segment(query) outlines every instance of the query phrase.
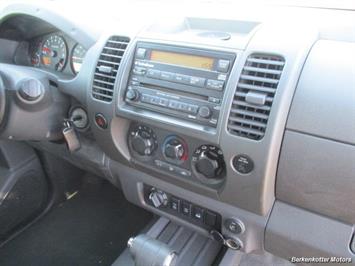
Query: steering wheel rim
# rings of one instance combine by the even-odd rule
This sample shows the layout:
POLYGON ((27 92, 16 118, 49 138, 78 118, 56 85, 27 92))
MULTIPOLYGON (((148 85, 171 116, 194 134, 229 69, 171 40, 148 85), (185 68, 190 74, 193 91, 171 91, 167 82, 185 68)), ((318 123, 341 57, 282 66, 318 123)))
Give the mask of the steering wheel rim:
POLYGON ((6 99, 5 86, 1 73, 0 74, 0 127, 1 127, 5 116, 6 106, 6 99))

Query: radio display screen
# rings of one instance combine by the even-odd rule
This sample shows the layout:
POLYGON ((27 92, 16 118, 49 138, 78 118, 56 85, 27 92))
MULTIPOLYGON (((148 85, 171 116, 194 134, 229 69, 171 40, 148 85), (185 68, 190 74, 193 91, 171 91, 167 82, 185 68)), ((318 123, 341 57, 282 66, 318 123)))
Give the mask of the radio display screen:
POLYGON ((158 62, 170 64, 180 66, 196 68, 208 70, 212 70, 213 68, 214 59, 209 57, 199 56, 179 53, 162 51, 158 50, 151 50, 150 59, 150 60, 158 62))

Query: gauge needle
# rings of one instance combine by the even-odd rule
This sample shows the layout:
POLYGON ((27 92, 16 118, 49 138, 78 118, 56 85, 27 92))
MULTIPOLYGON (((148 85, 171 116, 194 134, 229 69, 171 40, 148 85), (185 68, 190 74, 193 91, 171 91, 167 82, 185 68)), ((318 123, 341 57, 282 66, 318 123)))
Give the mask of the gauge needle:
POLYGON ((64 66, 63 63, 64 60, 62 59, 61 58, 57 65, 56 69, 59 70, 61 70, 63 67, 64 66))

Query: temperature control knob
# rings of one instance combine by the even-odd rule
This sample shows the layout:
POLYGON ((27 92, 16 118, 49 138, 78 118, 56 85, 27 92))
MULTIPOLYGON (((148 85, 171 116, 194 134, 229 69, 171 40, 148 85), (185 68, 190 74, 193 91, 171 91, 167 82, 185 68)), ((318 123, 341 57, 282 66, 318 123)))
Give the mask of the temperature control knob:
POLYGON ((129 140, 131 148, 137 153, 142 156, 150 156, 154 151, 157 145, 157 142, 156 137, 152 130, 148 127, 144 126, 139 126, 139 127, 131 131, 129 140))
POLYGON ((163 145, 163 153, 167 160, 177 161, 179 162, 186 161, 188 156, 187 149, 187 143, 178 137, 174 136, 169 136, 165 141, 163 145))
POLYGON ((208 179, 219 179, 223 177, 225 172, 225 164, 222 151, 218 148, 214 146, 210 145, 203 145, 196 150, 192 159, 194 169, 197 174, 198 175, 208 179))
POLYGON ((162 207, 167 206, 168 202, 168 197, 165 192, 158 190, 153 189, 150 194, 149 197, 149 199, 154 206, 154 207, 158 208, 162 207))

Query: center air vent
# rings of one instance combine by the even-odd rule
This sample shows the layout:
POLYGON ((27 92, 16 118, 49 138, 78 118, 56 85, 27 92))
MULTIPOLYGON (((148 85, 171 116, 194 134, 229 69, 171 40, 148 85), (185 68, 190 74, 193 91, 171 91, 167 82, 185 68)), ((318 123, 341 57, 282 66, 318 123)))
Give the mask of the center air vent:
POLYGON ((107 102, 111 102, 113 97, 113 92, 117 74, 121 61, 130 39, 126 37, 116 36, 112 36, 106 43, 101 53, 96 67, 92 88, 92 96, 96 99, 107 102))
POLYGON ((266 128, 274 97, 277 89, 280 78, 285 62, 283 58, 279 56, 263 54, 253 54, 248 57, 236 89, 228 122, 228 130, 231 134, 255 140, 259 140, 263 138, 266 128))

